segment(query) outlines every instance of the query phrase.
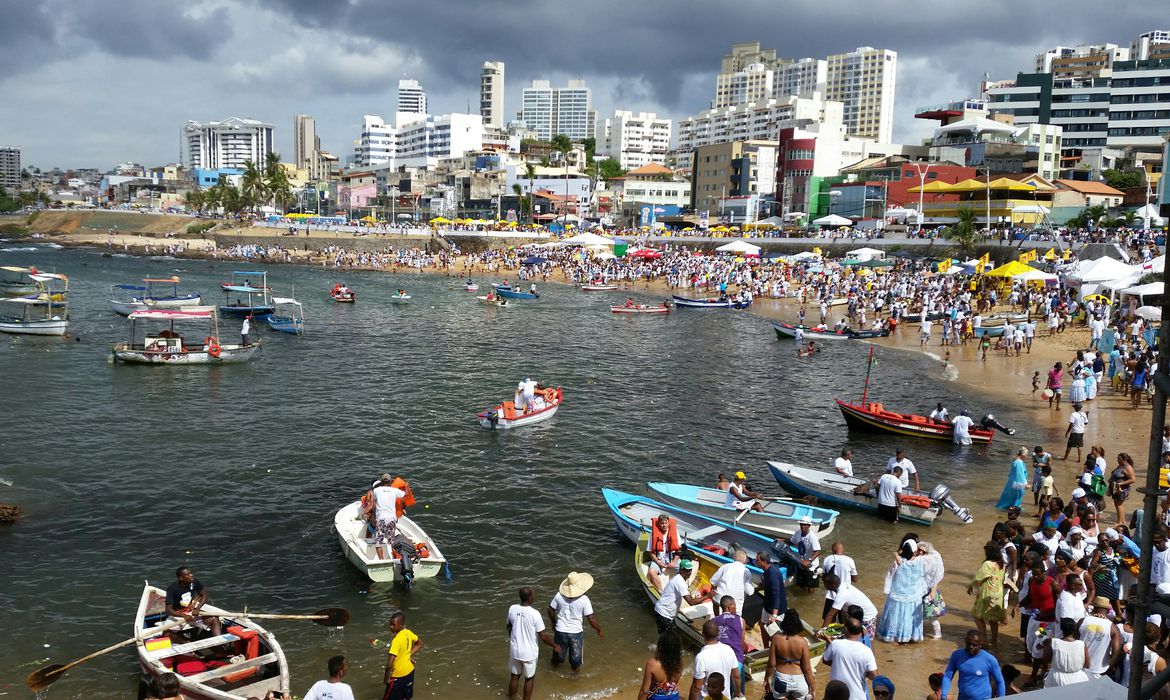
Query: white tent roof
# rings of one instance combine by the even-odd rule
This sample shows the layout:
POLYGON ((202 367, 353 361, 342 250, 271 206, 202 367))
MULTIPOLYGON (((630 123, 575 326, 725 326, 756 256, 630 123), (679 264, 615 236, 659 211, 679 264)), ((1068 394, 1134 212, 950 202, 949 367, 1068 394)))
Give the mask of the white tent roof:
POLYGON ((885 251, 867 247, 857 249, 846 252, 846 257, 852 258, 860 260, 881 259, 885 259, 885 251))
POLYGON ((1140 264, 1144 273, 1161 272, 1165 271, 1166 255, 1161 255, 1147 262, 1140 264))
POLYGON ((845 217, 834 214, 829 214, 829 215, 816 219, 812 223, 817 225, 828 226, 849 226, 853 225, 853 221, 845 217))
POLYGON ((1069 685, 1048 688, 1027 692, 1028 700, 1126 700, 1128 691, 1126 687, 1115 682, 1106 676, 1103 677, 1069 685))
MULTIPOLYGON (((753 223, 760 225, 768 225, 781 226, 784 222, 783 218, 776 216, 771 216, 753 223)), ((800 216, 804 216, 798 212, 797 212, 800 216)), ((791 211, 788 216, 791 216, 791 211)))
POLYGON ((570 246, 575 245, 587 247, 609 246, 613 246, 616 242, 612 239, 589 232, 584 232, 560 241, 561 245, 570 246))
POLYGON ((794 261, 798 261, 810 259, 821 259, 821 256, 815 253, 808 251, 803 252, 788 256, 788 259, 794 261))
POLYGON ((935 129, 936 136, 938 135, 956 132, 983 132, 1014 133, 1020 128, 1014 126, 983 118, 973 118, 960 121, 935 129))
POLYGON ((1140 219, 1145 220, 1148 218, 1151 224, 1158 225, 1162 225, 1165 221, 1164 217, 1161 217, 1158 212, 1158 208, 1152 204, 1147 204, 1147 205, 1139 209, 1135 212, 1140 219))
POLYGON ((1115 291, 1119 291, 1133 286, 1141 276, 1136 273, 1117 279, 1100 282, 1100 288, 1115 291))
POLYGON ((1058 279, 1058 276, 1053 274, 1044 272, 1040 270, 1033 269, 1023 273, 1013 276, 1013 280, 1026 282, 1029 281, 1053 281, 1058 279))
POLYGON ((758 246, 750 244, 741 239, 737 239, 715 249, 719 252, 741 253, 747 255, 759 255, 761 248, 758 246))
POLYGON ((1030 204, 1026 205, 1018 206, 1011 210, 1013 214, 1050 214, 1051 210, 1047 207, 1037 204, 1030 204))
POLYGON ((1082 282, 1101 282, 1130 276, 1134 274, 1140 274, 1140 270, 1113 258, 1103 257, 1085 264, 1079 265, 1077 271, 1073 276, 1082 282))
POLYGON ((1164 282, 1153 282, 1146 284, 1128 287, 1121 290, 1121 295, 1137 296, 1141 297, 1159 295, 1164 293, 1164 282))

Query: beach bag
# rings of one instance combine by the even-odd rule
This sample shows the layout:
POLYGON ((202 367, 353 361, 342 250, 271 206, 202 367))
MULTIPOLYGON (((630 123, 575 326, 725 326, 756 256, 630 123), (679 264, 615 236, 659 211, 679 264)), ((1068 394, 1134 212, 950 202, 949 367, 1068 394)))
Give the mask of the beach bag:
POLYGON ((937 619, 947 614, 947 606, 941 594, 936 590, 932 595, 929 594, 923 598, 923 611, 925 619, 937 619))
POLYGON ((1090 490, 1099 497, 1103 497, 1106 493, 1107 489, 1107 483, 1102 476, 1094 474, 1091 479, 1090 490))

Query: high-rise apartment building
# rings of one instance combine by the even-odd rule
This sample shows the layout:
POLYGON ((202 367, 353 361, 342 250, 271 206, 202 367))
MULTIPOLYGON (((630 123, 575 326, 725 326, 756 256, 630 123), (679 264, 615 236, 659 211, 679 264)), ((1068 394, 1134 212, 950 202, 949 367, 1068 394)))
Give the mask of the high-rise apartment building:
POLYGON ((244 168, 246 161, 263 164, 268 153, 273 151, 273 125, 252 119, 233 117, 223 121, 203 123, 188 121, 181 131, 181 162, 187 170, 196 169, 244 168))
POLYGON ((763 63, 754 63, 746 66, 741 70, 729 73, 722 73, 717 76, 716 87, 716 97, 712 107, 716 109, 766 100, 773 96, 774 72, 763 63))
POLYGON ((293 164, 298 168, 312 171, 315 154, 320 151, 320 140, 317 135, 314 117, 302 114, 295 114, 294 119, 293 164))
POLYGON ((847 133, 853 136, 872 138, 884 143, 892 142, 894 100, 897 53, 891 50, 875 49, 871 47, 860 47, 851 52, 833 55, 827 57, 826 99, 844 103, 844 121, 847 133))
POLYGON ((11 194, 20 189, 21 185, 21 152, 19 147, 13 146, 1 146, 0 151, 0 188, 11 194))
POLYGON ((1108 43, 1097 45, 1085 45, 1074 47, 1056 47, 1037 54, 1035 58, 1035 73, 1051 73, 1055 79, 1072 78, 1095 78, 1109 75, 1116 61, 1124 61, 1129 59, 1129 49, 1108 43))
POLYGON ((801 95, 805 93, 814 91, 823 93, 826 89, 827 77, 827 61, 822 59, 806 58, 801 58, 772 71, 774 80, 772 95, 779 98, 790 95, 801 95))
POLYGON ((596 130, 596 146, 598 156, 611 157, 619 161, 623 169, 630 170, 652 163, 663 164, 670 149, 672 122, 669 118, 660 118, 654 113, 615 110, 612 117, 598 119, 596 130))
POLYGON ((398 84, 397 101, 397 108, 395 116, 395 126, 402 126, 407 123, 418 120, 427 114, 427 97, 420 84, 417 80, 409 79, 401 79, 398 84))
POLYGON ((432 165, 427 160, 462 156, 471 151, 478 151, 483 148, 484 132, 482 117, 477 114, 452 113, 443 115, 429 115, 398 128, 396 135, 397 152, 395 158, 396 164, 415 166, 432 165))
POLYGON ((484 61, 481 72, 480 113, 485 127, 505 128, 504 106, 505 88, 505 64, 501 61, 484 61))
POLYGON ((595 131, 596 112, 592 109, 591 89, 586 86, 584 80, 570 80, 564 88, 552 88, 548 80, 534 80, 531 86, 523 90, 521 118, 525 125, 536 133, 538 138, 546 141, 557 135, 563 134, 574 140, 593 138, 595 131))
POLYGON ((380 115, 364 115, 360 135, 355 147, 355 151, 352 165, 356 167, 368 167, 393 161, 397 154, 397 134, 393 125, 386 124, 380 115))
POLYGON ((844 136, 843 117, 844 107, 840 102, 825 101, 820 93, 813 92, 798 96, 788 96, 778 99, 708 110, 697 115, 678 120, 677 149, 681 152, 688 152, 698 147, 732 141, 761 140, 777 140, 782 129, 795 127, 808 128, 813 126, 825 133, 833 132, 844 136))
POLYGON ((1162 30, 1155 30, 1142 34, 1130 43, 1130 60, 1144 60, 1170 58, 1170 31, 1162 30))
POLYGON ((758 197, 775 192, 775 181, 777 144, 770 141, 733 141, 695 148, 692 163, 692 183, 691 206, 697 211, 706 211, 714 218, 722 213, 726 199, 732 197, 758 197))

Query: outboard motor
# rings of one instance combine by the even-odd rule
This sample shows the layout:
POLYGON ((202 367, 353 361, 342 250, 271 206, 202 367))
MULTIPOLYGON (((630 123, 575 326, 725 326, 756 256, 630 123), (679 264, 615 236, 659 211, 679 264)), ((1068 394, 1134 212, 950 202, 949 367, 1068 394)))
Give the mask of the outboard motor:
POLYGON ((414 572, 414 563, 418 556, 414 543, 410 539, 400 532, 396 532, 392 542, 392 550, 400 555, 398 563, 401 570, 401 582, 404 589, 410 590, 413 584, 414 572))
POLYGON ((952 499, 950 489, 946 485, 939 483, 931 491, 929 495, 930 499, 934 504, 947 509, 954 513, 960 520, 966 524, 973 522, 973 517, 970 513, 969 509, 961 507, 952 499))
POLYGON ((490 423, 491 429, 495 430, 497 428, 499 420, 499 415, 498 411, 493 409, 494 410, 489 411, 487 417, 490 423))
POLYGON ((980 424, 982 428, 988 430, 997 429, 1007 435, 1014 435, 1016 431, 1003 425, 1003 424, 996 420, 993 414, 988 413, 981 419, 980 424))
POLYGON ((806 567, 796 549, 786 541, 781 539, 775 539, 772 543, 771 548, 776 554, 780 563, 788 569, 788 573, 794 577, 794 582, 802 588, 811 589, 819 587, 820 583, 820 576, 823 570, 819 565, 815 567, 806 567))

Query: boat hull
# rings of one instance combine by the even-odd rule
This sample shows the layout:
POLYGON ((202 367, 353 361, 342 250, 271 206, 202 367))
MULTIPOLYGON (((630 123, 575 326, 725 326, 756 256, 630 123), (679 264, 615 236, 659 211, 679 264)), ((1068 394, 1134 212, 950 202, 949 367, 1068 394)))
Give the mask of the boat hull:
POLYGON ((534 300, 539 298, 539 294, 515 291, 507 289, 497 288, 496 293, 499 296, 507 299, 530 300, 534 300))
POLYGON ((0 295, 5 296, 24 296, 36 293, 39 288, 33 284, 6 284, 0 283, 0 295))
POLYGON ((532 412, 513 419, 507 419, 500 415, 494 424, 490 417, 490 412, 498 409, 493 409, 477 415, 481 426, 488 429, 510 429, 528 426, 548 420, 555 415, 560 406, 560 401, 539 411, 532 412))
POLYGON ((613 291, 618 289, 618 285, 582 285, 580 290, 584 292, 607 291, 613 291))
POLYGON ((481 302, 487 305, 501 307, 507 306, 507 300, 498 298, 490 299, 485 295, 475 297, 481 302))
POLYGON ((973 337, 978 338, 989 337, 987 338, 1002 337, 1005 331, 1004 326, 994 326, 990 327, 982 326, 980 328, 972 329, 973 337))
POLYGON ((286 333, 298 335, 303 335, 304 331, 303 319, 289 317, 267 316, 265 320, 271 330, 286 333))
POLYGON ((675 305, 682 308, 700 308, 723 309, 745 309, 749 307, 752 302, 741 301, 710 299, 694 299, 672 295, 675 305))
POLYGON ((786 539, 799 530, 799 522, 802 517, 809 517, 813 522, 813 530, 819 538, 824 538, 833 532, 839 512, 778 499, 757 499, 764 508, 763 512, 751 510, 745 511, 724 505, 726 493, 717 489, 678 484, 652 483, 646 484, 658 499, 668 504, 765 536, 786 539))
MULTIPOLYGON (((347 560, 374 582, 394 582, 401 580, 401 569, 396 558, 379 558, 365 520, 359 518, 360 505, 360 501, 351 503, 339 510, 335 517, 334 528, 347 560)), ((399 518, 399 530, 414 542, 426 543, 429 554, 414 564, 414 579, 433 578, 439 575, 446 565, 446 561, 432 538, 420 527, 406 516, 399 518)))
MULTIPOLYGON (((860 494, 854 493, 855 488, 867 483, 864 479, 843 476, 838 474, 798 467, 791 464, 769 461, 769 468, 774 478, 784 490, 795 495, 814 496, 819 500, 841 507, 877 514, 877 498, 870 493, 860 494)), ((940 510, 934 505, 927 508, 901 503, 899 519, 925 525, 932 525, 940 510)))
POLYGON ((0 332, 12 334, 48 336, 63 336, 67 330, 68 320, 43 320, 41 321, 0 321, 0 332))
POLYGON ((240 363, 252 360, 260 349, 260 343, 252 343, 247 346, 231 345, 222 345, 219 358, 202 349, 178 352, 163 352, 132 348, 126 342, 114 345, 113 353, 116 360, 130 364, 169 365, 207 365, 240 363))
MULTIPOLYGON (((863 406, 837 400, 837 404, 850 429, 885 432, 890 432, 906 436, 952 441, 954 437, 953 425, 947 423, 938 423, 920 415, 895 413, 884 409, 880 404, 869 403, 863 406)), ((995 431, 973 428, 968 431, 973 443, 991 443, 995 431)))
POLYGON ((218 308, 220 314, 231 317, 242 317, 251 316, 255 318, 271 315, 275 313, 275 307, 270 305, 250 306, 239 306, 221 305, 218 308))
POLYGON ((411 299, 411 295, 406 295, 402 296, 393 296, 389 297, 390 303, 397 304, 408 304, 411 299))
POLYGON ((670 313, 670 308, 661 306, 656 307, 644 306, 640 307, 610 306, 610 312, 617 314, 652 314, 663 315, 670 313))

